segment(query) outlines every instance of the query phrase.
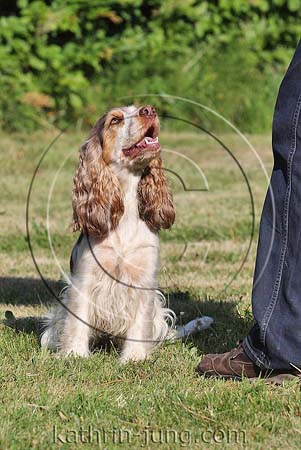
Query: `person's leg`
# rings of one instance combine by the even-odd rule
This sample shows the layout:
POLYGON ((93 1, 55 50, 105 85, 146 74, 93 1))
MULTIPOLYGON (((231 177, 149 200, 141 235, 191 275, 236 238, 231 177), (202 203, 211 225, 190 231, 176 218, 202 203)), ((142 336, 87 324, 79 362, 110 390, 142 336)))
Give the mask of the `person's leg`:
POLYGON ((301 118, 300 114, 301 102, 301 44, 299 44, 280 88, 275 109, 273 128, 273 144, 274 166, 269 189, 264 206, 262 214, 252 298, 253 312, 256 322, 248 337, 244 341, 243 346, 248 356, 260 367, 278 369, 288 369, 292 367, 290 362, 301 368, 301 244, 300 240, 301 224, 301 118))
POLYGON ((280 88, 275 109, 273 128, 273 142, 274 166, 270 184, 264 206, 261 220, 252 299, 254 316, 257 323, 239 348, 222 355, 207 355, 199 365, 197 371, 210 376, 240 377, 242 373, 253 378, 259 374, 259 369, 275 369, 287 371, 292 369, 291 363, 301 368, 301 277, 298 272, 301 265, 301 244, 300 240, 301 224, 301 75, 301 42, 300 42, 280 88))

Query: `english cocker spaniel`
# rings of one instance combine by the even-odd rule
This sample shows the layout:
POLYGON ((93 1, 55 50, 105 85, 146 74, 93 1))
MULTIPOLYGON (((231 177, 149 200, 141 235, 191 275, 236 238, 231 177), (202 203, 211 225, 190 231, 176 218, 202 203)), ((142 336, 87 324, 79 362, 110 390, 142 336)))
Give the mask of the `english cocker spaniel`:
POLYGON ((99 119, 81 148, 79 166, 74 178, 73 199, 73 229, 81 233, 72 251, 70 264, 71 268, 70 282, 62 295, 62 304, 47 315, 44 333, 41 338, 41 345, 63 354, 89 356, 91 342, 99 333, 116 337, 121 343, 121 361, 142 360, 168 335, 169 321, 173 322, 173 312, 164 307, 164 298, 158 290, 157 274, 159 267, 159 229, 169 229, 176 218, 172 199, 162 167, 158 137, 159 121, 155 108, 148 105, 139 108, 132 106, 111 109, 99 119))

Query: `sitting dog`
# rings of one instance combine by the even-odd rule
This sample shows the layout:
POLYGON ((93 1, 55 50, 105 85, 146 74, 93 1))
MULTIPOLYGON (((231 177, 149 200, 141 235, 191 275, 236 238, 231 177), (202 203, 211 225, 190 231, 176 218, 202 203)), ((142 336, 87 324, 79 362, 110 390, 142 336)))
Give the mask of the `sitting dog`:
POLYGON ((41 340, 41 345, 65 355, 73 354, 85 357, 89 355, 91 342, 98 335, 104 334, 117 337, 121 345, 121 361, 142 360, 150 355, 153 349, 167 336, 169 329, 168 322, 173 323, 174 314, 164 306, 164 297, 158 290, 157 274, 159 267, 159 229, 170 229, 175 219, 175 213, 172 198, 163 171, 158 138, 159 122, 155 108, 149 105, 138 108, 133 106, 112 109, 99 119, 81 148, 79 166, 74 178, 73 199, 73 229, 81 233, 72 251, 70 283, 62 295, 62 304, 46 316, 45 328, 41 340))

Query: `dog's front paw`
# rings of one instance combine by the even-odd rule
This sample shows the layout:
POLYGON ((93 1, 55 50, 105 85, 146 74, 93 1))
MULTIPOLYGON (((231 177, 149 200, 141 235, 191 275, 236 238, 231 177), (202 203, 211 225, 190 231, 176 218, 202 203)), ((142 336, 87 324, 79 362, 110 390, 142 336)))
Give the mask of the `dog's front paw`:
POLYGON ((91 352, 86 347, 82 347, 78 346, 77 347, 69 348, 61 348, 57 354, 58 357, 64 357, 72 356, 86 358, 90 356, 91 352))
POLYGON ((121 353, 120 360, 121 363, 124 364, 131 361, 136 361, 136 362, 145 360, 145 359, 149 358, 150 354, 144 350, 140 350, 136 349, 138 350, 125 350, 121 353))
POLYGON ((131 361, 136 361, 134 362, 142 361, 148 358, 148 356, 146 355, 121 355, 120 360, 121 363, 124 364, 125 364, 131 361))

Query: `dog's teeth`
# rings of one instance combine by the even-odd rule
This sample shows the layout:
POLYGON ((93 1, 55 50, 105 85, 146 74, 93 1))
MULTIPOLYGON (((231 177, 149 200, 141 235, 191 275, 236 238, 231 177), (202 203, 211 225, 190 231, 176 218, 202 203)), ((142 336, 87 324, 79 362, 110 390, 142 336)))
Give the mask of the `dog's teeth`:
POLYGON ((158 143, 158 137, 155 138, 145 137, 145 139, 144 139, 147 145, 148 144, 153 144, 158 143))

